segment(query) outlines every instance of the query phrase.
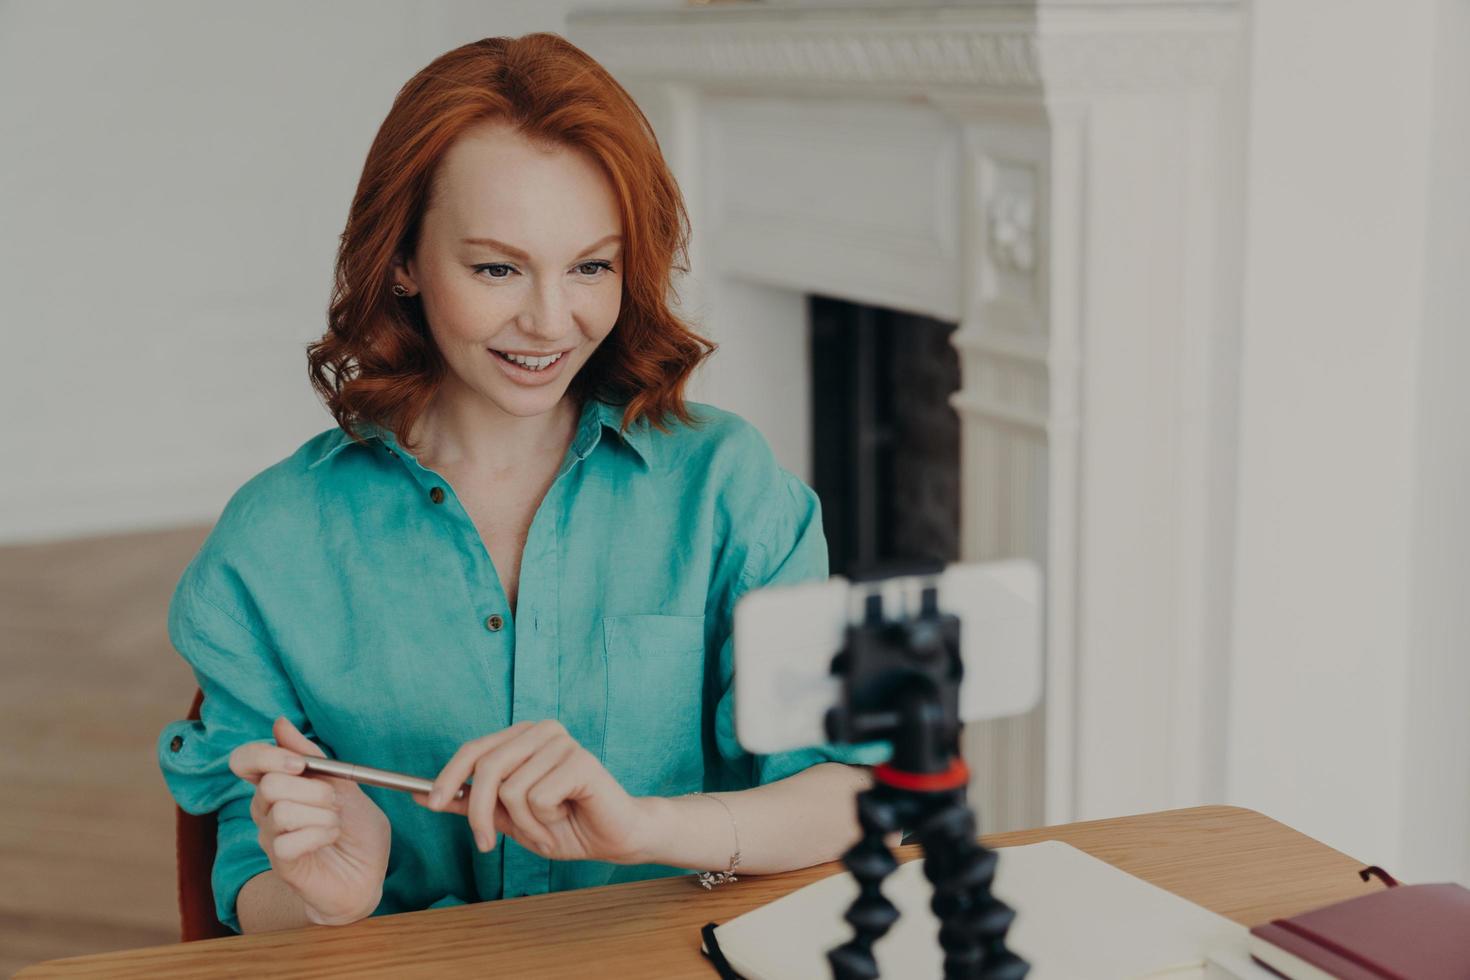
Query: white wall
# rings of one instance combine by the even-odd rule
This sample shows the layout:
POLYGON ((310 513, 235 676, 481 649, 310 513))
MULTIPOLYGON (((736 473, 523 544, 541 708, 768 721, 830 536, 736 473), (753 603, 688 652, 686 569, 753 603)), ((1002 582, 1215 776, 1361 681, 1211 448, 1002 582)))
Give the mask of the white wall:
POLYGON ((436 55, 478 37, 564 30, 567 9, 611 5, 608 0, 440 0, 410 4, 383 0, 257 0, 244 4, 176 0, 56 2, 13 0, 0 5, 0 367, 0 416, 4 421, 4 463, 0 465, 0 544, 213 520, 234 488, 333 422, 307 382, 304 346, 324 331, 335 248, 368 146, 399 87, 436 55))
POLYGON ((1470 521, 1465 514, 1470 495, 1470 331, 1470 114, 1470 0, 1440 0, 1434 29, 1428 226, 1424 282, 1424 320, 1418 356, 1414 521, 1411 531, 1413 562, 1409 672, 1404 707, 1408 724, 1403 756, 1404 790, 1399 802, 1405 874, 1435 880, 1453 875, 1470 885, 1470 601, 1466 601, 1470 567, 1470 521))
POLYGON ((710 302, 722 311, 723 321, 706 323, 708 336, 721 346, 713 359, 691 387, 691 397, 721 406, 746 418, 764 433, 780 463, 803 480, 811 480, 810 351, 806 295, 798 291, 728 278, 706 286, 717 293, 710 302))
POLYGON ((1254 807, 1344 850, 1411 878, 1470 877, 1464 842, 1470 831, 1470 742, 1463 719, 1470 704, 1464 646, 1470 635, 1464 608, 1470 516, 1466 511, 1469 388, 1455 380, 1467 361, 1466 195, 1467 21, 1465 0, 1430 0, 1392 5, 1332 0, 1261 0, 1253 10, 1237 540, 1228 791, 1231 802, 1254 807))

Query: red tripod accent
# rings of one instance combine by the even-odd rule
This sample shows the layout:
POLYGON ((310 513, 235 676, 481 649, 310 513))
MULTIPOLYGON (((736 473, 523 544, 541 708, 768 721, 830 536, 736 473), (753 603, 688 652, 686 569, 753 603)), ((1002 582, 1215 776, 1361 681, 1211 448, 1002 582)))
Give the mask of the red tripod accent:
POLYGON ((933 792, 951 790, 966 787, 969 781, 969 771, 962 758, 955 756, 946 771, 938 773, 913 773, 893 768, 886 762, 873 767, 875 780, 896 788, 914 791, 933 792))

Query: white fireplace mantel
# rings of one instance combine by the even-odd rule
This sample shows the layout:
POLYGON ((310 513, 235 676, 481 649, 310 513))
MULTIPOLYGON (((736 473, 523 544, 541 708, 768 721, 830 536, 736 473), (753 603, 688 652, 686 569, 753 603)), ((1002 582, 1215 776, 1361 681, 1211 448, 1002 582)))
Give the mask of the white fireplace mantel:
POLYGON ((964 382, 954 402, 963 422, 962 557, 1034 556, 1045 565, 1048 591, 1045 706, 1025 719, 972 726, 967 735, 979 806, 991 829, 1185 805, 1221 797, 1224 768, 1224 687, 1229 599, 1240 220, 1240 12, 1235 2, 1075 2, 835 9, 761 5, 571 14, 567 36, 611 70, 645 108, 688 201, 693 229, 690 278, 679 285, 681 307, 723 346, 709 383, 716 400, 758 423, 798 472, 808 450, 804 295, 817 292, 955 321, 964 382), (759 369, 762 390, 748 391, 749 371, 759 369))
POLYGON ((930 7, 896 6, 840 10, 757 6, 702 7, 679 11, 577 13, 569 16, 569 33, 619 78, 786 92, 851 94, 850 85, 864 85, 865 94, 899 94, 952 86, 1051 95, 1216 86, 1237 58, 1239 22, 1236 2, 1074 2, 1066 3, 1004 3, 930 7))

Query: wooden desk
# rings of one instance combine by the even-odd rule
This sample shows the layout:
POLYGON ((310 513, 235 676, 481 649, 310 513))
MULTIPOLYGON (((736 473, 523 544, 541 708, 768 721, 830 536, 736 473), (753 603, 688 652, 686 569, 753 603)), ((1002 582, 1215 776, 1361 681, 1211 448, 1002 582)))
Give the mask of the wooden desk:
MULTIPOLYGON (((346 927, 315 927, 49 961, 20 971, 16 978, 99 977, 322 976, 337 973, 356 977, 473 976, 528 977, 686 977, 710 980, 716 975, 700 951, 699 928, 709 921, 722 922, 843 868, 835 862, 785 874, 748 878, 706 892, 692 875, 370 918, 346 927)), ((1256 812, 1232 807, 1208 806, 987 836, 987 845, 1001 847, 1053 839, 1064 841, 1116 866, 1247 926, 1382 888, 1357 879, 1361 863, 1256 812)), ((921 856, 916 844, 898 849, 900 862, 921 856)))

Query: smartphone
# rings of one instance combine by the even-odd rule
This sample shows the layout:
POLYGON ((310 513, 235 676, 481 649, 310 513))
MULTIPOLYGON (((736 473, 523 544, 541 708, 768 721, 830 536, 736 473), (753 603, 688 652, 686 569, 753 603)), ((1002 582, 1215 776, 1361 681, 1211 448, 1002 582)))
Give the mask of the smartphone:
POLYGON ((829 671, 834 656, 842 649, 847 625, 861 622, 868 595, 882 594, 885 618, 918 612, 923 587, 936 585, 940 612, 958 615, 963 676, 959 694, 960 721, 975 721, 1023 714, 1036 704, 1042 693, 1042 591, 1040 569, 1033 560, 1018 559, 994 562, 949 564, 936 574, 910 575, 854 583, 839 575, 825 581, 753 589, 737 602, 734 617, 736 737, 745 750, 762 755, 829 743, 824 724, 827 710, 839 703, 841 680, 829 671))

